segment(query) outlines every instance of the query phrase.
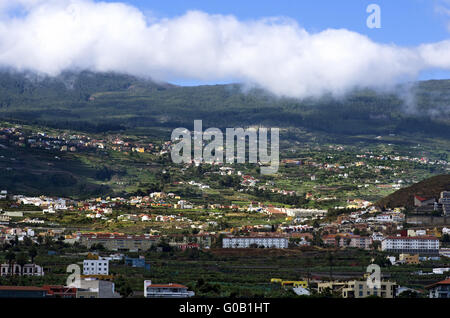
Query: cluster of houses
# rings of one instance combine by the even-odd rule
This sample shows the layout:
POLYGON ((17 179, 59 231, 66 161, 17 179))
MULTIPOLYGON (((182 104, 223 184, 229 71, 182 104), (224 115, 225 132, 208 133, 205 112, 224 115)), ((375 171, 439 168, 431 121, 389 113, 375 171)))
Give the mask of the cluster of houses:
POLYGON ((71 134, 63 132, 59 133, 51 132, 38 132, 32 131, 19 125, 12 127, 0 127, 0 140, 3 144, 7 144, 18 147, 27 147, 51 151, 67 152, 88 151, 110 149, 114 151, 132 153, 130 152, 145 153, 150 153, 158 155, 164 155, 171 149, 171 141, 164 142, 160 146, 153 143, 147 143, 128 141, 124 141, 119 137, 109 136, 104 139, 99 139, 83 134, 71 134))

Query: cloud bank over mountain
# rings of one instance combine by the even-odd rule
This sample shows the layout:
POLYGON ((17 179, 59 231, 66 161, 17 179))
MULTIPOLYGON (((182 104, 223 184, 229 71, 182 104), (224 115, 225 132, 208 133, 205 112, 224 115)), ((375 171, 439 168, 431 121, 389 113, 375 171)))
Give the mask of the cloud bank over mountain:
POLYGON ((54 76, 65 70, 112 71, 147 77, 162 81, 176 78, 201 81, 214 81, 233 80, 264 88, 277 95, 303 98, 319 96, 325 93, 331 93, 338 96, 356 87, 386 88, 401 81, 416 79, 421 71, 434 68, 450 69, 450 41, 423 44, 417 47, 402 47, 377 43, 365 36, 345 29, 330 29, 315 33, 310 33, 289 18, 272 18, 249 21, 239 21, 235 16, 213 15, 198 11, 191 11, 179 17, 157 19, 147 16, 135 7, 122 3, 106 3, 89 0, 0 0, 0 66, 22 71, 33 71, 54 76))

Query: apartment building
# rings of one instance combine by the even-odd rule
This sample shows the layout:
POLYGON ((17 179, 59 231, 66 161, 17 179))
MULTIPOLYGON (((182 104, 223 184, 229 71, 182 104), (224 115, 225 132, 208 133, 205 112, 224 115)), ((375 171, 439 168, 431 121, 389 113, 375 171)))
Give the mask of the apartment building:
POLYGON ((266 248, 282 248, 280 249, 288 248, 288 239, 281 237, 226 237, 228 238, 223 238, 222 245, 223 248, 249 248, 254 246, 260 247, 262 246, 266 248))
POLYGON ((83 261, 83 275, 109 275, 109 260, 101 259, 88 259, 83 261))
POLYGON ((135 252, 148 250, 152 246, 156 245, 159 241, 159 236, 141 235, 127 235, 111 233, 97 233, 93 234, 82 234, 80 237, 80 243, 90 249, 94 244, 99 244, 103 245, 106 249, 114 251, 128 251, 135 252))
POLYGON ((439 239, 435 237, 431 236, 417 236, 415 237, 388 237, 383 240, 381 246, 383 251, 386 251, 398 253, 416 254, 423 255, 439 255, 439 239))
POLYGON ((439 203, 443 205, 442 206, 443 214, 446 216, 450 216, 450 191, 444 191, 440 193, 439 203))
POLYGON ((396 283, 388 281, 382 281, 378 289, 375 285, 372 289, 369 287, 366 281, 352 280, 354 281, 338 282, 335 281, 331 282, 326 282, 318 283, 318 292, 322 293, 328 290, 339 294, 344 298, 364 298, 370 296, 376 296, 384 298, 393 298, 395 297, 398 286, 396 283))
POLYGON ((341 234, 334 234, 326 235, 322 237, 324 244, 333 246, 346 247, 351 247, 369 250, 371 247, 373 240, 371 237, 363 237, 358 235, 354 235, 346 233, 341 234))

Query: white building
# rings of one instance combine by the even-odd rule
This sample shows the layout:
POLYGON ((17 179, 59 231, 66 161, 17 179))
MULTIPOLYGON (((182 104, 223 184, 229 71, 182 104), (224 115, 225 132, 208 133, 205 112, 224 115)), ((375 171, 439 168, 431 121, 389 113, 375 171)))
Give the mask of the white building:
POLYGON ((144 298, 185 298, 192 297, 196 294, 192 291, 188 291, 187 287, 183 285, 170 283, 171 284, 154 284, 149 280, 144 280, 144 298))
POLYGON ((0 276, 10 276, 12 271, 12 275, 23 276, 44 276, 44 272, 42 267, 38 265, 34 264, 25 264, 22 269, 20 265, 15 263, 10 266, 9 264, 1 264, 0 267, 0 276))
POLYGON ((263 246, 266 248, 288 248, 288 239, 279 237, 226 237, 228 238, 223 238, 222 245, 223 248, 248 248, 253 245, 257 245, 258 247, 263 246))
POLYGON ((404 221, 404 214, 400 213, 385 213, 376 216, 375 221, 382 223, 385 222, 400 222, 404 221))
POLYGON ((383 251, 395 252, 397 253, 420 254, 424 254, 439 255, 439 241, 436 237, 426 236, 421 236, 419 237, 388 237, 382 241, 381 247, 383 251))
POLYGON ((441 202, 444 215, 450 215, 450 191, 442 191, 440 197, 439 202, 440 204, 441 202))
POLYGON ((79 282, 79 286, 75 286, 77 287, 76 298, 120 298, 120 294, 115 291, 115 285, 113 282, 94 279, 83 279, 79 282))
POLYGON ((434 274, 443 275, 445 273, 450 271, 450 268, 433 268, 433 272, 434 274))
POLYGON ((83 275, 109 275, 109 260, 101 259, 97 260, 93 260, 87 259, 89 260, 84 260, 83 265, 83 275))

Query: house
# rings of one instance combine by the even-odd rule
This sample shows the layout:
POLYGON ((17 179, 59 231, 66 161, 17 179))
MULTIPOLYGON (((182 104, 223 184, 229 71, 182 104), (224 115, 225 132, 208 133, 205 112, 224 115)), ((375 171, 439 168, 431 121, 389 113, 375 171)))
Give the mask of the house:
POLYGON ((149 280, 144 280, 144 297, 147 298, 187 298, 192 297, 196 294, 192 291, 188 291, 188 287, 184 286, 185 285, 171 283, 167 284, 154 284, 149 280))
POLYGON ((442 275, 445 273, 450 271, 450 268, 433 268, 433 274, 442 275))
POLYGON ((429 199, 421 197, 422 196, 415 195, 414 198, 414 205, 417 207, 421 207, 431 205, 435 205, 433 204, 437 201, 433 198, 429 199))
POLYGON ((439 255, 450 258, 450 248, 441 248, 439 251, 439 255))
POLYGON ((429 290, 429 298, 450 298, 450 278, 447 279, 427 286, 426 285, 426 289, 429 290))
POLYGON ((333 246, 346 247, 351 247, 369 250, 373 242, 371 237, 366 237, 345 233, 340 234, 332 234, 323 236, 322 239, 325 244, 333 246))
POLYGON ((409 255, 411 254, 403 254, 403 253, 399 255, 399 261, 405 264, 409 264, 407 265, 414 264, 420 264, 419 255, 420 254, 409 255))

